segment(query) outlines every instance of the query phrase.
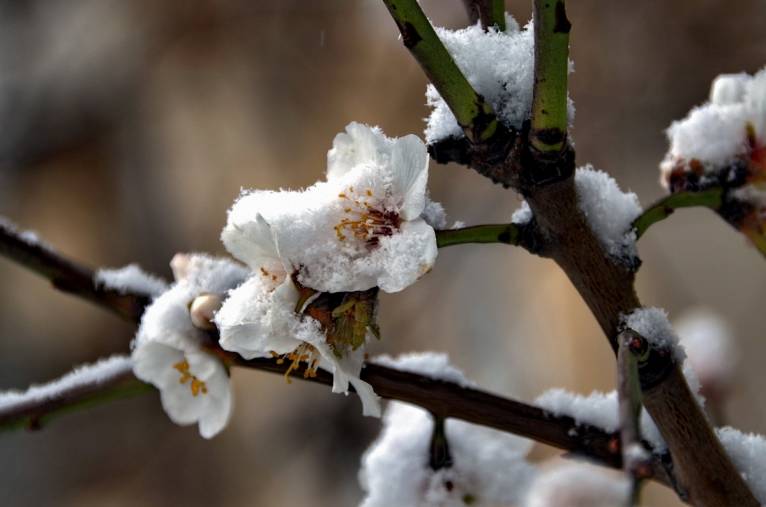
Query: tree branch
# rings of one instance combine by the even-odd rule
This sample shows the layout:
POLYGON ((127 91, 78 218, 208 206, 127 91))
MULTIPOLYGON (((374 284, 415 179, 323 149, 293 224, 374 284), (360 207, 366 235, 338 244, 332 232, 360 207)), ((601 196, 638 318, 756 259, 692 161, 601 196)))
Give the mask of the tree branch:
POLYGON ((23 397, 17 402, 13 403, 5 402, 0 405, 0 431, 24 428, 35 430, 40 429, 57 416, 78 410, 88 408, 110 401, 127 398, 143 393, 153 391, 153 387, 140 381, 134 377, 130 363, 126 362, 124 366, 102 377, 96 382, 90 379, 86 382, 79 382, 71 383, 66 387, 44 396, 23 397))
POLYGON ((416 0, 383 0, 401 33, 404 44, 421 66, 429 79, 437 89, 453 113, 468 139, 474 142, 485 141, 491 138, 497 132, 499 124, 492 107, 482 96, 475 91, 455 63, 451 56, 438 37, 416 0))
POLYGON ((634 220, 632 226, 636 233, 636 239, 640 239, 650 226, 671 216, 677 209, 691 207, 706 207, 716 211, 720 210, 723 200, 723 196, 724 190, 720 187, 713 187, 699 192, 685 191, 674 193, 662 198, 644 211, 639 217, 634 220))
POLYGON ((544 255, 545 241, 537 232, 534 221, 524 224, 496 224, 480 225, 455 229, 436 230, 437 246, 443 248, 454 245, 474 243, 496 243, 520 246, 534 254, 544 255))
MULTIPOLYGON (((418 374, 401 371, 367 362, 360 377, 370 384, 381 397, 415 404, 442 418, 451 417, 513 433, 577 454, 581 454, 614 468, 622 467, 619 436, 590 425, 577 424, 571 417, 554 415, 540 408, 446 381, 435 380, 418 374)), ((154 390, 133 377, 129 370, 124 369, 94 385, 78 385, 58 391, 57 395, 33 402, 0 407, 0 429, 23 428, 37 428, 57 415, 110 400, 122 398, 154 390)), ((45 254, 40 254, 39 247, 18 238, 20 232, 6 228, 6 234, 0 236, 0 250, 14 252, 9 258, 26 267, 41 273, 59 273, 61 266, 65 266, 64 274, 75 286, 84 287, 93 281, 91 271, 47 249, 45 254), (2 245, 8 242, 20 247, 12 250, 2 245), (29 263, 30 252, 36 255, 34 264, 29 263), (51 262, 55 270, 46 264, 51 262)), ((255 369, 284 375, 290 365, 268 358, 245 360, 236 354, 224 351, 212 340, 212 351, 234 366, 255 369)), ((107 309, 114 310, 114 298, 102 291, 67 291, 72 294, 95 302, 107 309)), ((664 456, 655 456, 653 473, 656 480, 668 486, 673 480, 662 467, 664 456)), ((332 374, 319 369, 316 376, 305 380, 332 386, 332 374)), ((307 365, 303 364, 292 375, 301 379, 307 365)), ((126 298, 142 299, 139 295, 125 294, 126 298)), ((132 320, 140 322, 140 314, 132 320)))
POLYGON ((567 92, 569 42, 569 34, 571 26, 567 18, 564 0, 534 0, 535 57, 535 75, 531 121, 530 141, 533 147, 543 153, 559 153, 565 148, 568 121, 567 92))
POLYGON ((618 379, 617 383, 618 407, 622 448, 623 468, 631 486, 631 492, 630 505, 638 505, 641 485, 642 480, 650 476, 652 467, 650 454, 642 444, 640 427, 641 401, 641 390, 638 369, 639 342, 633 339, 633 334, 627 331, 620 334, 618 339, 619 344, 617 362, 618 379))
POLYGON ((21 231, 0 216, 0 255, 20 264, 50 281, 56 289, 76 295, 113 312, 130 321, 138 321, 145 307, 152 300, 148 294, 124 294, 96 283, 93 270, 85 266, 66 259, 44 243, 37 241, 33 235, 21 231))

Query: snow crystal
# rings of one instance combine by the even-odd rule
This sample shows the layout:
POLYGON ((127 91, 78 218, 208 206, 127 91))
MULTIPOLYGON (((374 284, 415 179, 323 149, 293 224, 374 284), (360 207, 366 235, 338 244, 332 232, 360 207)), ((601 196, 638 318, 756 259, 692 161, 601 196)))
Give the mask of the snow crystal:
POLYGON ((687 312, 675 322, 675 328, 687 356, 688 362, 697 374, 703 387, 712 390, 725 389, 732 383, 738 360, 738 351, 731 329, 723 319, 710 310, 699 308, 687 312))
POLYGON ((680 362, 684 361, 685 355, 682 347, 678 346, 679 341, 668 319, 667 312, 661 308, 652 307, 648 308, 640 308, 622 316, 622 320, 625 326, 631 329, 646 339, 649 344, 655 348, 660 349, 668 349, 674 351, 676 359, 680 362))
POLYGON ((766 439, 761 435, 751 433, 747 434, 731 427, 716 428, 716 433, 723 446, 733 463, 747 483, 753 493, 761 504, 766 505, 766 439))
MULTIPOLYGON (((600 428, 607 432, 615 432, 619 430, 618 401, 616 390, 606 393, 595 391, 587 396, 572 393, 560 388, 554 388, 545 392, 534 401, 536 405, 558 416, 570 416, 579 424, 586 424, 600 428)), ((641 411, 641 428, 642 438, 649 442, 656 451, 664 450, 666 446, 654 422, 646 411, 641 411)))
POLYGON ((37 233, 33 231, 20 229, 14 222, 0 215, 0 229, 13 236, 17 237, 28 245, 42 248, 49 251, 53 251, 53 248, 48 244, 41 240, 37 233))
POLYGON ((103 287, 114 290, 123 294, 141 294, 157 296, 167 290, 167 283, 161 279, 144 271, 136 264, 131 264, 124 267, 116 269, 99 269, 94 276, 94 283, 99 287, 103 287))
POLYGON ((429 466, 429 449, 434 423, 427 411, 399 402, 390 402, 384 417, 384 427, 380 437, 366 452, 363 458, 359 478, 366 495, 360 507, 388 507, 392 506, 423 507, 459 507, 472 500, 471 505, 486 506, 517 504, 524 496, 527 485, 535 474, 535 468, 524 460, 532 445, 531 441, 509 434, 451 419, 445 420, 445 432, 453 465, 434 472, 429 466))
POLYGON ((65 395, 71 390, 83 387, 102 384, 116 378, 130 373, 132 369, 132 362, 129 356, 115 355, 92 364, 82 365, 58 379, 45 384, 31 386, 25 391, 12 391, 0 392, 0 414, 48 400, 53 400, 65 395))
POLYGON ((630 484, 624 476, 608 472, 602 468, 582 463, 570 463, 558 465, 539 474, 530 487, 529 492, 524 503, 524 507, 615 507, 627 504, 630 494, 630 484))
POLYGON ((683 120, 674 121, 666 131, 670 144, 670 148, 660 167, 662 182, 667 188, 671 172, 679 168, 686 171, 702 169, 708 173, 721 169, 746 156, 749 148, 747 136, 747 126, 751 124, 761 145, 766 142, 766 68, 751 77, 744 73, 718 76, 713 82, 709 101, 700 106, 693 108, 683 120))
POLYGON ((466 387, 472 387, 476 384, 469 381, 461 370, 451 364, 446 353, 427 351, 429 352, 413 352, 399 355, 395 358, 385 354, 374 357, 370 362, 398 370, 419 374, 436 380, 440 380, 454 383, 466 387))
POLYGON ((526 200, 524 200, 518 209, 516 209, 512 215, 511 222, 517 225, 523 225, 527 224, 531 221, 533 217, 533 213, 526 200))
MULTIPOLYGON (((522 31, 511 15, 506 15, 507 27, 505 33, 492 29, 485 32, 479 24, 458 30, 435 27, 436 32, 462 72, 474 89, 492 105, 499 118, 507 126, 519 130, 531 111, 534 76, 534 45, 533 26, 530 22, 522 31)), ((426 91, 427 104, 432 108, 425 131, 426 141, 430 144, 448 137, 462 137, 463 133, 450 109, 433 85, 429 84, 426 91)), ((570 100, 569 105, 570 122, 574 116, 574 108, 570 100)))
POLYGON ((605 172, 595 170, 590 165, 577 169, 575 176, 575 182, 579 206, 596 236, 610 255, 619 259, 632 258, 636 256, 635 243, 635 233, 632 229, 632 222, 643 212, 638 199, 634 192, 622 192, 614 179, 605 172))

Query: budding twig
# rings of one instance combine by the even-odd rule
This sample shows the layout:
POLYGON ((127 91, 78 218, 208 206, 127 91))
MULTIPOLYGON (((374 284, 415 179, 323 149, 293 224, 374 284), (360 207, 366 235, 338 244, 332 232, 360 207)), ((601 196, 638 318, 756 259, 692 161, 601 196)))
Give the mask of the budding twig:
POLYGON ((630 505, 638 505, 641 483, 651 472, 651 455, 644 447, 641 442, 640 420, 641 406, 641 390, 638 369, 638 356, 642 343, 637 342, 642 339, 629 331, 624 331, 618 338, 617 373, 618 379, 617 383, 618 405, 623 463, 623 468, 631 486, 630 505))

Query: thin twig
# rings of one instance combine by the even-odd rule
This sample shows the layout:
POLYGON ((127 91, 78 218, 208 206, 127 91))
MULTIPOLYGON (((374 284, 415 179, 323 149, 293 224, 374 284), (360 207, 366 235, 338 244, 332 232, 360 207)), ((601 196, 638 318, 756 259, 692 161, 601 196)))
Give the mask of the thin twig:
POLYGON ((0 255, 23 265, 32 271, 49 280, 56 289, 76 295, 116 313, 127 320, 138 321, 145 307, 152 300, 148 294, 122 293, 96 283, 93 270, 81 264, 70 261, 46 245, 30 238, 29 234, 19 230, 8 221, 0 217, 0 255))
POLYGON ((620 334, 618 338, 617 375, 617 387, 621 442, 622 446, 623 468, 631 486, 630 505, 638 505, 640 492, 641 482, 651 471, 651 455, 642 444, 640 425, 641 403, 641 392, 638 369, 638 361, 636 354, 640 344, 634 341, 634 336, 629 330, 620 334))
POLYGON ((40 429, 57 416, 74 411, 91 407, 107 402, 134 396, 142 393, 154 391, 151 386, 140 381, 134 377, 130 363, 126 362, 122 367, 111 372, 95 381, 90 379, 86 382, 76 382, 45 396, 32 397, 28 399, 22 399, 16 403, 4 403, 0 408, 0 431, 24 428, 35 430, 40 429))
POLYGON ((535 57, 535 73, 530 138, 531 145, 541 153, 559 153, 565 148, 568 120, 567 89, 568 73, 569 35, 571 26, 567 18, 564 0, 534 0, 535 57))
POLYGON ((714 187, 698 192, 685 191, 674 193, 662 198, 649 207, 637 218, 633 222, 632 227, 636 234, 636 239, 640 239, 650 226, 667 218, 673 214, 676 209, 691 207, 706 207, 716 211, 720 209, 722 203, 723 191, 722 187, 714 187))
POLYGON ((464 132, 467 138, 474 142, 486 141, 496 133, 499 124, 492 107, 482 96, 475 91, 458 67, 441 41, 423 12, 417 0, 383 0, 401 33, 403 43, 415 58, 447 104, 464 132))

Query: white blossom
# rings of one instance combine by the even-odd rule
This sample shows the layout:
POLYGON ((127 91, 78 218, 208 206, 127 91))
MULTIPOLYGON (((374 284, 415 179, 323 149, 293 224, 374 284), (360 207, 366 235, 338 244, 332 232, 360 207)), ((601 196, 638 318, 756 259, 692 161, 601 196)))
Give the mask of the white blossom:
POLYGON ((288 269, 295 271, 301 284, 322 292, 362 291, 376 286, 389 293, 403 290, 432 268, 438 253, 433 225, 443 224, 443 210, 429 201, 427 194, 428 157, 425 145, 414 135, 394 139, 386 137, 380 130, 352 122, 344 133, 338 134, 328 155, 327 179, 301 191, 253 191, 244 193, 229 211, 228 221, 221 238, 231 254, 259 270, 263 259, 260 217, 272 230, 278 250, 288 269))
POLYGON ((247 259, 253 271, 250 277, 239 287, 230 292, 214 319, 220 331, 220 344, 223 349, 237 353, 246 359, 261 357, 279 357, 281 361, 287 360, 292 362, 287 375, 302 362, 308 363, 304 374, 311 377, 318 367, 333 373, 333 392, 347 393, 351 384, 362 400, 364 415, 380 416, 380 408, 378 399, 370 385, 359 379, 364 357, 364 346, 353 350, 334 350, 328 342, 319 322, 309 316, 301 315, 298 306, 301 295, 293 280, 287 263, 281 257, 272 230, 261 215, 256 215, 255 221, 244 223, 239 233, 223 232, 228 247, 247 259), (249 232, 246 239, 243 231, 249 232))
POLYGON ((152 384, 159 389, 163 408, 175 423, 183 425, 198 423, 200 434, 206 438, 211 438, 225 427, 231 414, 232 402, 229 374, 223 362, 206 350, 205 345, 209 338, 204 331, 194 326, 189 311, 189 306, 197 296, 207 293, 222 294, 244 281, 247 272, 243 267, 228 260, 211 258, 203 255, 176 257, 173 268, 180 277, 172 287, 156 299, 144 314, 135 342, 132 356, 135 374, 139 379, 152 384), (175 269, 180 264, 186 264, 183 270, 175 269))

